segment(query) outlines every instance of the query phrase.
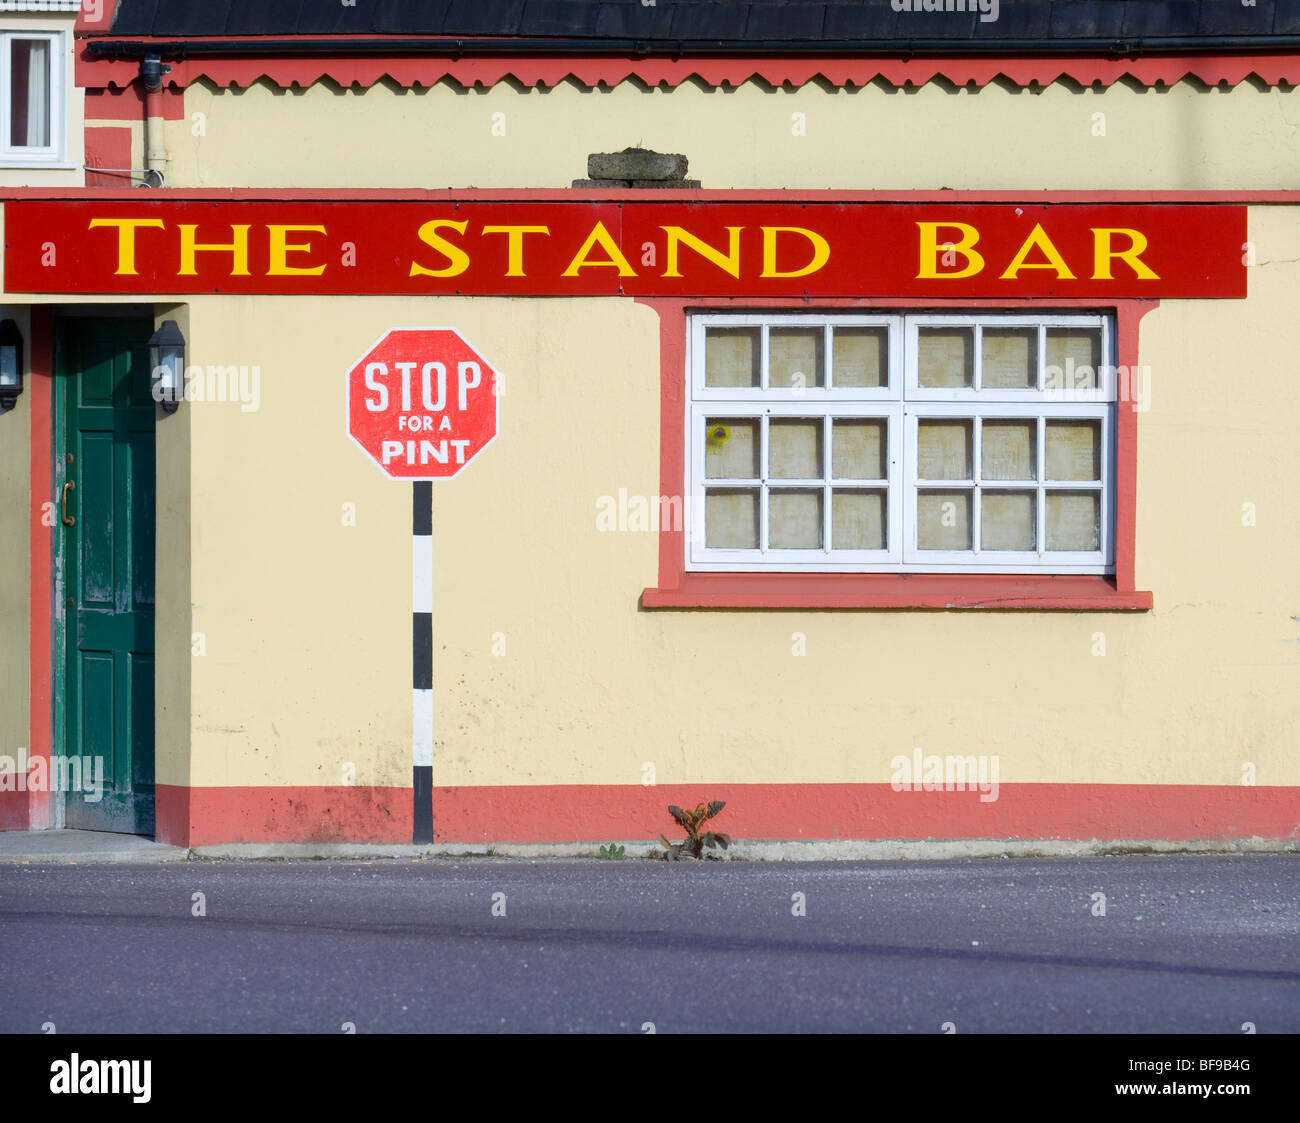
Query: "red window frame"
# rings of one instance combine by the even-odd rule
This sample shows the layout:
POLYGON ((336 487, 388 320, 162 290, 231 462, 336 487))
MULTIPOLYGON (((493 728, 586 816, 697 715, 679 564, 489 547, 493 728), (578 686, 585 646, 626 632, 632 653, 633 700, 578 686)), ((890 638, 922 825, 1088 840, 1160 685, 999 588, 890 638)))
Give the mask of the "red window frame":
MULTIPOLYGON (((1122 385, 1116 411, 1115 570, 1113 575, 870 573, 688 573, 685 567, 685 527, 660 527, 658 585, 642 591, 642 608, 750 608, 947 609, 951 608, 1140 611, 1152 609, 1153 594, 1135 588, 1136 483, 1136 403, 1126 398, 1122 385)), ((638 298, 659 313, 661 376, 660 495, 684 498, 687 384, 686 349, 688 317, 707 312, 921 309, 956 312, 984 309, 1004 311, 1037 310, 1043 301, 971 300, 819 300, 793 310, 789 300, 761 299, 698 300, 638 298)), ((1117 366, 1135 367, 1138 362, 1138 330, 1141 317, 1159 304, 1159 300, 1133 299, 1098 304, 1095 300, 1052 300, 1051 308, 1101 311, 1115 318, 1117 366)))

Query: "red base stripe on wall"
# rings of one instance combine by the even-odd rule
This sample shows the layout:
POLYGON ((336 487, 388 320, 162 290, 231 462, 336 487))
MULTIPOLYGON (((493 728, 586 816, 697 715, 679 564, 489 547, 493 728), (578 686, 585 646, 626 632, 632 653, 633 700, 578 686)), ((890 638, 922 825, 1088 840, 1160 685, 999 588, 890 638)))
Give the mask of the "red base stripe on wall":
POLYGON ((25 830, 31 829, 29 805, 29 794, 25 791, 0 791, 0 831, 25 830))
MULTIPOLYGON (((889 784, 741 784, 643 785, 485 786, 434 789, 435 840, 439 843, 540 843, 651 840, 661 832, 675 839, 679 835, 666 810, 668 804, 691 805, 713 798, 728 802, 715 826, 739 839, 813 841, 846 839, 1227 840, 1256 837, 1274 840, 1300 839, 1300 787, 1255 787, 1219 785, 1001 784, 995 801, 982 802, 978 791, 894 791, 889 784)), ((158 841, 193 846, 237 842, 409 842, 412 828, 410 788, 189 788, 161 786, 157 789, 158 841)))
POLYGON ((186 787, 158 785, 155 792, 156 840, 185 847, 235 842, 361 842, 410 843, 412 832, 412 789, 408 787, 186 787))

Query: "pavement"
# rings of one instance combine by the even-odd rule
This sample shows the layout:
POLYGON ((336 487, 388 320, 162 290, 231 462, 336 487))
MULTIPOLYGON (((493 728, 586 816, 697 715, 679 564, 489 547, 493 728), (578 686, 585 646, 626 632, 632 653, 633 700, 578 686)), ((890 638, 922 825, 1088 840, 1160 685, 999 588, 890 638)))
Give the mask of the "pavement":
POLYGON ((0 862, 0 938, 26 950, 23 967, 0 980, 0 1031, 34 1033, 49 1022, 60 1032, 743 1032, 1300 1033, 1300 857, 1290 853, 925 861, 674 863, 553 859, 445 858, 336 861, 155 861, 104 866, 0 862))
POLYGON ((83 863, 125 862, 142 863, 187 860, 189 849, 158 843, 148 838, 133 835, 81 830, 43 830, 39 831, 0 831, 0 863, 40 862, 83 863))

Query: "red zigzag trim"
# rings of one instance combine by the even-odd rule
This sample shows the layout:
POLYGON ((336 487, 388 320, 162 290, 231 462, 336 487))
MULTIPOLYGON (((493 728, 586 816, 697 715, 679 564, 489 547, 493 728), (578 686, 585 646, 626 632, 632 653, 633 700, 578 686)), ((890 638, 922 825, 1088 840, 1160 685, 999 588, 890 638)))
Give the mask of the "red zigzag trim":
MULTIPOLYGON (((716 89, 757 81, 773 86, 802 86, 818 80, 837 88, 864 86, 878 79, 894 87, 923 85, 936 80, 980 88, 998 79, 1022 88, 1067 80, 1081 86, 1109 86, 1125 78, 1146 87, 1169 86, 1189 78, 1209 86, 1235 86, 1250 79, 1270 87, 1300 84, 1300 55, 1163 56, 1138 59, 1103 59, 1098 57, 853 59, 783 57, 774 59, 606 59, 585 57, 413 58, 195 58, 173 61, 168 83, 181 89, 203 78, 221 87, 245 88, 263 79, 283 88, 310 86, 327 79, 339 85, 368 88, 386 79, 404 88, 427 87, 447 78, 464 87, 489 86, 508 80, 527 86, 553 87, 569 80, 587 88, 616 85, 632 79, 646 85, 675 87, 691 80, 716 89)), ((98 60, 80 57, 77 64, 77 84, 89 88, 127 87, 138 78, 138 65, 132 60, 98 60)), ((164 52, 168 41, 158 41, 164 52)))

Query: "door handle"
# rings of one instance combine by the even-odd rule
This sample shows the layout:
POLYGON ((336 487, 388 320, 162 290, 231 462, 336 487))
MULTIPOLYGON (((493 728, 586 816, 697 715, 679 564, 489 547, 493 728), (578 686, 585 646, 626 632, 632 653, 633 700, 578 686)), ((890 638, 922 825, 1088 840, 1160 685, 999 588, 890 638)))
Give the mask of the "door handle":
POLYGON ((69 491, 75 489, 75 481, 67 481, 62 487, 60 504, 61 512, 61 520, 64 526, 70 527, 75 525, 76 519, 68 514, 67 504, 69 491))

